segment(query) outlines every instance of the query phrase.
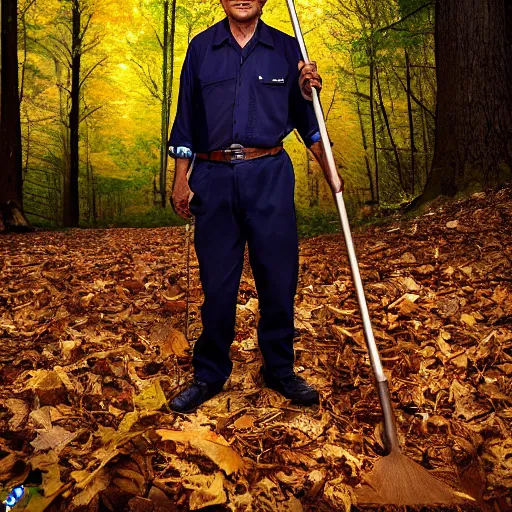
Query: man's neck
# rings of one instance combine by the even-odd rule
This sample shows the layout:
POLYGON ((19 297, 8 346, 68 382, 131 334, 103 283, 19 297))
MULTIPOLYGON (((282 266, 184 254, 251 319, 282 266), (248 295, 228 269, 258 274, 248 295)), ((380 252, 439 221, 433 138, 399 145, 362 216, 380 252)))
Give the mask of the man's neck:
POLYGON ((259 20, 259 18, 256 18, 247 23, 241 23, 231 19, 229 19, 229 23, 231 32, 233 36, 242 49, 247 44, 254 34, 259 20))

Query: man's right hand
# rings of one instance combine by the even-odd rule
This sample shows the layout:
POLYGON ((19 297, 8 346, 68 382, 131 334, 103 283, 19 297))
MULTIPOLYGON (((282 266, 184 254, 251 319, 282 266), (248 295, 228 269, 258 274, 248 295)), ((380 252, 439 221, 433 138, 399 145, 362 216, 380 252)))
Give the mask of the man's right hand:
POLYGON ((189 220, 192 216, 192 215, 189 209, 189 199, 191 192, 185 173, 176 177, 174 184, 171 198, 171 202, 176 213, 185 220, 189 220))

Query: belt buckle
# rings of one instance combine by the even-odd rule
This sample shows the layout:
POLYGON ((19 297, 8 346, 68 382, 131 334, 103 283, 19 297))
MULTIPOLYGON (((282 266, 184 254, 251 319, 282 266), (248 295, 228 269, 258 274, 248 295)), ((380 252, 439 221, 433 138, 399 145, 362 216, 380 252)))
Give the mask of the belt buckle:
POLYGON ((240 144, 231 144, 231 145, 225 152, 230 154, 231 158, 231 160, 245 160, 244 147, 240 144))

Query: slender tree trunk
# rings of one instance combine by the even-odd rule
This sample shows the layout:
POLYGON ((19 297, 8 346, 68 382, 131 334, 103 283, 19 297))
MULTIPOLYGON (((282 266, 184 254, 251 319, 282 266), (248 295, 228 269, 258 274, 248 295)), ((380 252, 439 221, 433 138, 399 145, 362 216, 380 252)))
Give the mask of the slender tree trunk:
MULTIPOLYGON (((169 40, 169 44, 170 48, 169 57, 169 90, 168 94, 167 117, 167 138, 169 138, 170 113, 171 109, 174 77, 174 67, 175 45, 176 19, 176 0, 172 0, 171 11, 170 42, 169 40)), ((167 151, 166 154, 167 157, 167 151)))
POLYGON ((19 87, 18 80, 17 31, 17 2, 13 0, 1 0, 0 5, 0 25, 1 29, 0 54, 0 153, 0 231, 11 230, 26 230, 29 226, 22 212, 22 156, 19 87))
POLYGON ((70 160, 68 180, 68 195, 67 210, 65 213, 65 225, 71 227, 78 227, 79 223, 79 127, 80 105, 80 77, 81 55, 81 19, 80 0, 73 0, 72 7, 72 39, 71 84, 71 107, 69 115, 70 145, 70 160))
POLYGON ((368 156, 368 148, 365 130, 362 116, 361 112, 359 94, 359 88, 354 67, 352 54, 350 54, 350 57, 352 69, 352 73, 356 95, 356 104, 360 127, 361 133, 364 152, 364 156, 367 174, 369 182, 372 203, 376 201, 371 169, 368 156))
MULTIPOLYGON (((430 144, 426 114, 424 109, 420 109, 421 118, 422 122, 422 138, 424 154, 424 176, 421 185, 423 188, 428 178, 430 167, 430 144)), ((423 89, 421 77, 421 73, 420 76, 417 80, 419 93, 419 98, 422 103, 424 102, 423 89)))
POLYGON ((377 86, 378 95, 380 107, 380 110, 383 116, 384 121, 395 158, 396 165, 399 179, 400 186, 404 189, 404 183, 400 159, 391 129, 386 109, 383 101, 383 97, 380 82, 379 75, 378 66, 375 66, 375 78, 377 86))
MULTIPOLYGON (((512 90, 511 92, 512 84, 512 0, 504 0, 505 8, 505 49, 506 63, 507 81, 509 89, 509 94, 508 115, 509 119, 512 119, 512 90)), ((509 159, 512 159, 510 153, 512 150, 510 146, 507 149, 509 159)))
POLYGON ((411 152, 411 158, 410 181, 411 181, 410 188, 411 193, 414 195, 415 191, 415 157, 416 151, 414 131, 414 126, 412 109, 411 100, 411 79, 409 55, 406 49, 405 52, 406 72, 407 94, 408 117, 409 121, 410 142, 411 152))
POLYGON ((90 171, 92 186, 92 215, 93 225, 96 226, 97 224, 98 217, 97 184, 96 176, 95 176, 92 164, 90 166, 90 171))
POLYGON ((506 9, 504 0, 437 0, 436 5, 437 116, 437 125, 432 170, 420 202, 428 201, 441 194, 451 196, 468 189, 498 184, 509 176, 511 165, 510 146, 512 138, 511 121, 511 89, 507 77, 507 54, 506 9))
POLYGON ((370 97, 370 113, 372 130, 373 148, 375 168, 375 176, 376 194, 377 204, 380 204, 379 181, 379 168, 377 146, 376 127, 375 118, 374 95, 374 56, 373 43, 370 49, 370 89, 369 93, 370 97))
POLYGON ((162 93, 161 116, 161 135, 160 168, 160 191, 161 207, 165 209, 166 205, 167 161, 168 122, 168 83, 169 31, 169 0, 164 0, 163 5, 164 9, 163 16, 163 27, 162 50, 163 61, 162 62, 162 93))
POLYGON ((85 127, 85 131, 86 161, 86 172, 87 188, 86 192, 87 204, 87 211, 84 215, 90 222, 92 219, 92 196, 93 182, 91 169, 90 156, 90 147, 89 128, 89 124, 86 120, 85 127))

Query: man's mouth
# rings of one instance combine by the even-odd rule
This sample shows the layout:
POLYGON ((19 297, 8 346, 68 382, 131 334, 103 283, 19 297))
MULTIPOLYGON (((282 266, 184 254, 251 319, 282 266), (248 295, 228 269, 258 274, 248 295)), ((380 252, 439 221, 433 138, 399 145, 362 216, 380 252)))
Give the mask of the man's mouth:
POLYGON ((251 3, 247 2, 238 2, 233 5, 236 8, 240 8, 244 9, 247 8, 251 8, 251 3))

